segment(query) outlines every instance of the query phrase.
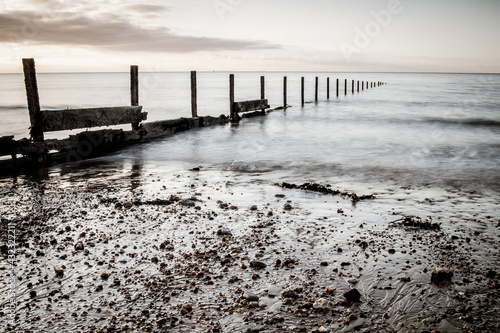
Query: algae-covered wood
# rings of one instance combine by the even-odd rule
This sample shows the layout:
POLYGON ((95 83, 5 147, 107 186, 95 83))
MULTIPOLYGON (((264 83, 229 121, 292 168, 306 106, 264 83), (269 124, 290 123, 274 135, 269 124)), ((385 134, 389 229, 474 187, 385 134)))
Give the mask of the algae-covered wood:
POLYGON ((42 127, 44 132, 76 129, 125 124, 137 124, 146 119, 147 113, 142 113, 142 106, 125 106, 121 107, 106 107, 98 108, 76 109, 48 111, 42 111, 41 114, 42 127))

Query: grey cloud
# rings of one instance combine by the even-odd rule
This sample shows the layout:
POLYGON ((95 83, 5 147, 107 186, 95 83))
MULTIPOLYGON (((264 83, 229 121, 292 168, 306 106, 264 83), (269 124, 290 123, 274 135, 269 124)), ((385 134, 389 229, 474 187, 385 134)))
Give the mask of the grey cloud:
POLYGON ((128 4, 120 6, 123 10, 146 15, 158 15, 158 13, 160 13, 170 11, 170 7, 165 5, 157 4, 128 4))
MULTIPOLYGON (((27 11, 15 11, 17 12, 0 13, 0 43, 27 43, 47 45, 66 45, 96 47, 102 49, 117 51, 170 52, 181 53, 203 51, 277 49, 281 46, 264 41, 251 41, 194 36, 187 36, 177 35, 167 28, 163 27, 144 27, 134 23, 130 20, 115 15, 113 20, 105 19, 106 15, 101 15, 99 19, 71 12, 56 12, 52 14, 46 14, 42 16, 38 13, 27 11)), ((147 5, 141 9, 145 12, 152 10, 154 5, 147 5)))

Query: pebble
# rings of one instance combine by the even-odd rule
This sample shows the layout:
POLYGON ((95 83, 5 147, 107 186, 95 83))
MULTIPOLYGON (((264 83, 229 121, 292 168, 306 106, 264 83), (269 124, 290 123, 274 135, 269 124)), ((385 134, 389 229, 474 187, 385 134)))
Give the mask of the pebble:
POLYGON ((193 309, 191 305, 190 304, 186 304, 181 307, 180 312, 182 315, 186 315, 191 312, 192 312, 193 309))
POLYGON ((453 272, 450 271, 442 268, 437 268, 437 267, 432 270, 430 277, 431 277, 431 282, 435 284, 440 285, 445 283, 451 281, 451 280, 453 276, 453 272))
POLYGON ((491 270, 486 273, 486 278, 493 279, 495 278, 497 274, 496 271, 491 270))
POLYGON ((82 242, 77 242, 74 246, 74 247, 76 251, 80 251, 84 249, 84 246, 82 242))
POLYGON ((64 274, 64 270, 63 268, 54 266, 53 268, 54 268, 55 273, 57 277, 62 277, 64 274))
POLYGON ((250 208, 251 211, 255 211, 258 210, 258 206, 256 205, 252 205, 250 208))
POLYGON ((284 210, 291 210, 294 208, 288 203, 283 206, 284 210))
POLYGON ((347 281, 348 283, 353 285, 358 283, 358 280, 354 278, 349 279, 347 281))
POLYGON ((189 199, 184 199, 180 201, 179 200, 179 204, 183 206, 190 207, 195 207, 196 205, 196 204, 193 200, 189 199))
POLYGON ((263 262, 255 260, 252 261, 250 261, 249 265, 251 266, 249 267, 256 268, 264 268, 268 266, 263 262))
POLYGON ((232 231, 231 230, 227 228, 222 227, 217 231, 217 235, 232 235, 232 231))
POLYGON ((245 291, 243 295, 243 298, 250 302, 257 302, 259 301, 259 297, 256 295, 248 291, 245 291))
POLYGON ((297 298, 297 293, 295 291, 291 290, 286 289, 288 290, 284 290, 281 295, 284 298, 297 298))

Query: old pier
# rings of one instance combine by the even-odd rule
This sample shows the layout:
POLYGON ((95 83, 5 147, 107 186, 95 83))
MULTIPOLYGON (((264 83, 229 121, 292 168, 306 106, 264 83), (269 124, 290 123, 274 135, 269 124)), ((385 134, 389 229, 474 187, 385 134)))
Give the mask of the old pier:
MULTIPOLYGON (((223 114, 218 117, 198 116, 197 93, 197 71, 191 71, 191 117, 178 119, 147 122, 147 112, 143 112, 139 100, 139 66, 130 66, 130 106, 53 110, 49 111, 41 110, 34 59, 23 59, 23 67, 30 124, 30 139, 14 140, 14 136, 4 136, 0 137, 0 174, 7 174, 31 169, 35 169, 97 157, 129 145, 143 142, 190 129, 228 123, 237 124, 242 117, 264 115, 269 111, 287 108, 288 80, 287 76, 283 76, 283 104, 271 110, 265 95, 265 76, 260 76, 260 99, 241 101, 235 101, 235 74, 229 74, 229 116, 223 114), (85 129, 124 124, 131 124, 131 130, 113 129, 103 129, 82 132, 65 139, 44 139, 44 133, 48 132, 77 129, 85 129)), ((314 102, 319 103, 319 78, 315 76, 314 89, 314 102)), ((305 78, 301 76, 301 106, 305 105, 305 78)), ((366 88, 380 86, 386 83, 366 81, 366 88)), ((330 100, 330 77, 326 81, 326 99, 330 100)), ((336 96, 339 97, 339 79, 336 79, 336 96)), ((348 86, 345 78, 344 85, 344 95, 347 95, 348 86)), ((351 92, 355 94, 355 81, 352 80, 351 92)), ((361 81, 361 90, 364 90, 365 81, 361 81)), ((360 81, 357 81, 357 93, 359 90, 360 81)))

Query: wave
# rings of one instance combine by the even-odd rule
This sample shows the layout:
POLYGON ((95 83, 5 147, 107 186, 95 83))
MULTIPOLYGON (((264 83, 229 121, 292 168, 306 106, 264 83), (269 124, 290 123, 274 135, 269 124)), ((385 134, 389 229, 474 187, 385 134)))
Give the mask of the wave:
POLYGON ((474 118, 456 119, 432 118, 424 119, 424 122, 428 122, 433 124, 452 125, 464 126, 477 127, 491 127, 495 128, 500 127, 500 121, 491 119, 474 118))
POLYGON ((29 108, 25 105, 10 105, 6 106, 4 105, 0 105, 0 111, 7 110, 26 110, 29 108))

